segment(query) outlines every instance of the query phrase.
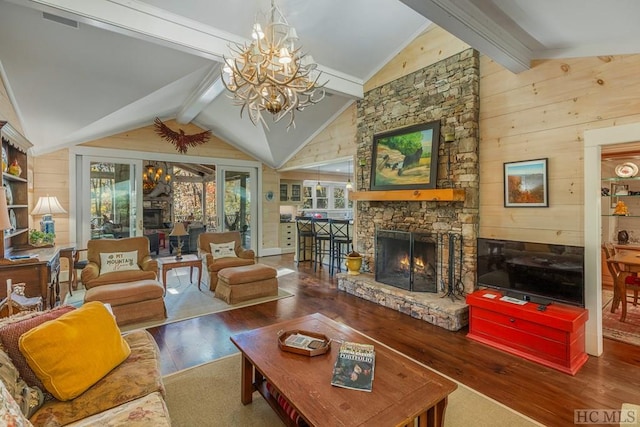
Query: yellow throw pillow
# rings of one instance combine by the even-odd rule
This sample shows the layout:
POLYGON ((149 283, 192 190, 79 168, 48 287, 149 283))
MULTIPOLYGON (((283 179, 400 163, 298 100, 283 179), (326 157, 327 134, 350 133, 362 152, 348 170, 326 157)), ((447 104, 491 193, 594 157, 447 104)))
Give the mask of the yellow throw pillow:
POLYGON ((101 275, 106 273, 118 271, 139 270, 138 261, 138 250, 127 252, 104 253, 100 253, 100 263, 101 261, 100 272, 101 275))
POLYGON ((70 400, 80 395, 126 359, 131 352, 127 343, 122 337, 114 317, 101 302, 90 302, 77 309, 38 326, 23 334, 19 340, 19 347, 29 365, 48 391, 61 401, 70 400))
POLYGON ((222 243, 221 244, 211 243, 210 244, 211 253, 214 259, 218 259, 228 257, 237 257, 235 250, 235 240, 230 242, 222 243))

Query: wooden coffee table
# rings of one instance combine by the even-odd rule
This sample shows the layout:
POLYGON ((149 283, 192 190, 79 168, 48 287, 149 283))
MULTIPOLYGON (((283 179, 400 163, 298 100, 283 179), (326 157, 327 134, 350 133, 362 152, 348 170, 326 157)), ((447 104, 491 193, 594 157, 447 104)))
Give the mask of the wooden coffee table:
POLYGON ((242 373, 241 400, 243 404, 251 404, 253 391, 258 391, 287 425, 295 425, 267 390, 266 381, 283 395, 310 426, 331 425, 370 426, 374 425, 395 426, 413 426, 416 419, 419 426, 442 426, 448 397, 457 387, 455 383, 386 346, 370 339, 358 331, 315 312, 314 314, 235 335, 230 338, 242 353, 242 373), (332 369, 341 343, 333 341, 330 351, 323 355, 310 357, 280 350, 277 342, 278 332, 298 329, 321 333, 334 340, 342 340, 373 344, 376 352, 375 369, 372 392, 360 391, 331 386, 332 369))
POLYGON ((157 259, 159 271, 161 271, 163 285, 166 293, 167 284, 166 275, 169 270, 181 267, 190 267, 190 280, 192 280, 193 270, 194 267, 198 269, 198 288, 200 291, 200 285, 202 273, 202 260, 195 255, 187 254, 188 255, 183 255, 181 260, 175 260, 176 256, 163 257, 157 259))

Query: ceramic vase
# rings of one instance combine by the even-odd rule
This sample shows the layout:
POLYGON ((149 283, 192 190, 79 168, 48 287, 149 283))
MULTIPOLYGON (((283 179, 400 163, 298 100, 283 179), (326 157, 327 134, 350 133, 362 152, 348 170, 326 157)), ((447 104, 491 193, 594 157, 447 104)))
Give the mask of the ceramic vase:
POLYGON ((347 269, 349 275, 359 275, 362 263, 362 256, 347 256, 345 262, 347 269))

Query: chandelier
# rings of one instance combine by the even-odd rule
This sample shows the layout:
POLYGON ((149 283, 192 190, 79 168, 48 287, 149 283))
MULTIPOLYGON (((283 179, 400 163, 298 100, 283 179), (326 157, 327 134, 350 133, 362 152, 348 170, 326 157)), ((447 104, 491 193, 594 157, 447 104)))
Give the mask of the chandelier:
POLYGON ((269 129, 261 113, 265 110, 272 114, 274 122, 278 122, 288 115, 289 119, 287 131, 292 125, 295 129, 294 117, 295 111, 301 111, 306 107, 317 103, 325 97, 324 84, 318 85, 319 72, 311 56, 301 52, 301 47, 295 45, 298 40, 296 29, 290 25, 273 0, 271 0, 270 19, 261 25, 257 17, 252 32, 253 41, 249 44, 230 46, 232 58, 224 58, 224 65, 222 69, 222 80, 225 86, 232 94, 235 104, 242 107, 240 114, 246 109, 253 124, 261 122, 269 129))
POLYGON ((172 176, 169 174, 159 166, 152 164, 147 164, 143 173, 143 193, 149 193, 156 187, 158 183, 163 181, 167 184, 171 183, 172 176))

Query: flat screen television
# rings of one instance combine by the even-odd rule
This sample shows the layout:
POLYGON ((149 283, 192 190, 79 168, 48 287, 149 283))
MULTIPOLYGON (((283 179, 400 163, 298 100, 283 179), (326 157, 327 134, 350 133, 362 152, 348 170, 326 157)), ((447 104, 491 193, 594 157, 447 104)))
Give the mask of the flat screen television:
POLYGON ((584 247, 575 246, 479 238, 477 244, 477 286, 493 288, 508 296, 541 304, 557 302, 584 307, 584 247))

